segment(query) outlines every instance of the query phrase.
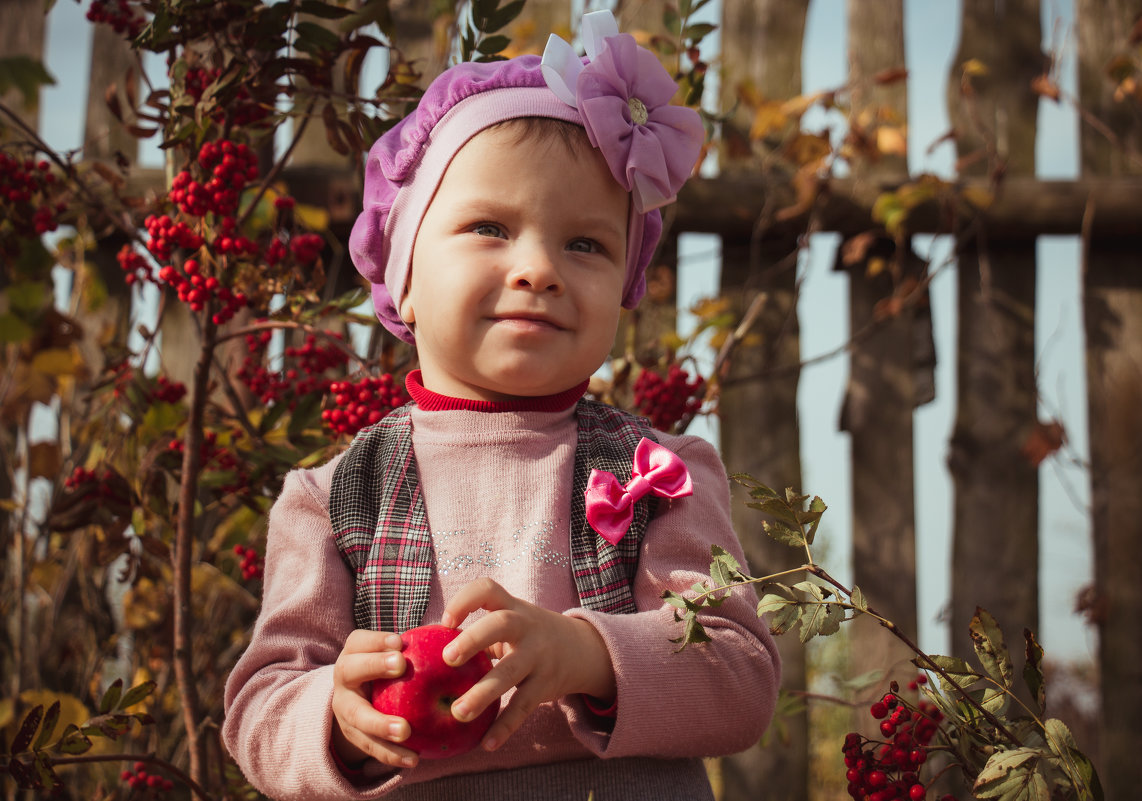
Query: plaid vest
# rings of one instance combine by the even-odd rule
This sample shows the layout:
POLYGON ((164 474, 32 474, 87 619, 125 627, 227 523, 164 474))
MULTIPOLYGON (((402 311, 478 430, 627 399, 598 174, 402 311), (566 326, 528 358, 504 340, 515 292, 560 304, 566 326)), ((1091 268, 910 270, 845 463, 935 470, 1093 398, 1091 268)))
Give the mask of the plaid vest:
MULTIPOLYGON (((354 619, 356 627, 400 633, 421 624, 428 603, 435 558, 412 447, 411 404, 407 404, 358 434, 335 470, 331 488, 329 513, 338 550, 354 575, 354 619)), ((637 566, 640 543, 653 513, 654 498, 649 495, 635 503, 632 526, 616 546, 606 541, 587 523, 584 494, 592 468, 611 472, 623 483, 630 481, 635 447, 643 437, 655 439, 646 420, 601 403, 583 399, 576 406, 578 430, 571 501, 571 567, 582 607, 609 613, 632 613, 636 611, 631 588, 637 566)))

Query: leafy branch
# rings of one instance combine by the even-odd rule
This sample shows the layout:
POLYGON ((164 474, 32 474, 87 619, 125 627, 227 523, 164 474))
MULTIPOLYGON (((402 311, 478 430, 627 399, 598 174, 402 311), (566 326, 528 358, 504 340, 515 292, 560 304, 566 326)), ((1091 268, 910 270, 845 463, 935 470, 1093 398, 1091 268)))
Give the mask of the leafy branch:
POLYGON ((756 615, 768 617, 771 632, 777 636, 799 628, 800 642, 837 633, 842 623, 862 614, 871 616, 914 653, 913 665, 938 677, 938 687, 923 683, 923 692, 947 720, 944 737, 978 798, 1006 801, 1049 801, 1056 798, 1101 801, 1103 794, 1097 774, 1062 720, 1047 717, 1042 650, 1031 631, 1024 631, 1026 661, 1021 675, 1037 709, 1031 709, 1015 695, 1015 667, 996 619, 979 607, 969 626, 979 670, 958 657, 927 654, 899 627, 871 606, 859 586, 847 587, 814 561, 811 548, 826 506, 822 500, 787 489, 783 496, 747 475, 738 474, 731 477, 749 490, 751 500, 747 505, 769 516, 762 528, 773 540, 805 552, 805 562, 799 566, 761 577, 748 576, 733 556, 718 546, 711 547, 710 580, 695 584, 687 594, 669 591, 662 598, 675 609, 675 619, 684 626, 679 649, 709 641, 699 616, 705 609, 717 607, 738 587, 754 584, 760 597, 756 615), (807 576, 801 582, 789 583, 778 580, 797 575, 807 576), (1025 714, 1010 715, 1013 700, 1025 714))

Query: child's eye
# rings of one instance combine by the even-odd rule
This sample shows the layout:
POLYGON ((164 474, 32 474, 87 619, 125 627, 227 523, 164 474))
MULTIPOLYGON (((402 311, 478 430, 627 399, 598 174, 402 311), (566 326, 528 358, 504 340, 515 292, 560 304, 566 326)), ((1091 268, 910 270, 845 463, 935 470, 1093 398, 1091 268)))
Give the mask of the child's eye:
POLYGON ((480 223, 472 227, 472 232, 480 236, 504 238, 503 230, 498 225, 490 223, 480 223))
POLYGON ((601 246, 595 241, 590 239, 580 238, 571 241, 568 246, 569 250, 582 253, 595 253, 602 252, 601 246))

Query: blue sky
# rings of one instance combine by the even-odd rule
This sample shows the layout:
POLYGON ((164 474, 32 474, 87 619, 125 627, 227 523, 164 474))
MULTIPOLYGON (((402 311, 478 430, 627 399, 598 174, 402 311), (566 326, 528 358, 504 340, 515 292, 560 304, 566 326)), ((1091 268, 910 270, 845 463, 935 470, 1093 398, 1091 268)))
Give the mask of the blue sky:
MULTIPOLYGON (((933 652, 947 648, 947 630, 936 620, 949 595, 951 484, 944 462, 954 413, 955 265, 943 269, 931 286, 938 359, 937 400, 916 411, 916 448, 918 555, 921 567, 920 645, 933 652)), ((1054 458, 1041 468, 1042 641, 1050 658, 1086 661, 1094 655, 1095 635, 1073 612, 1074 594, 1091 576, 1089 493, 1085 472, 1054 458)), ((1082 346, 1078 244, 1073 237, 1041 237, 1037 341, 1044 418, 1062 419, 1070 438, 1070 456, 1086 459, 1086 412, 1082 346)), ((949 128, 945 108, 945 85, 959 35, 959 3, 951 0, 905 0, 905 20, 909 75, 910 170, 952 177, 953 145, 945 144, 925 152, 949 128)), ((822 496, 830 507, 821 536, 831 542, 826 562, 841 578, 847 575, 849 485, 847 437, 836 430, 847 367, 845 357, 807 368, 801 379, 800 405, 805 491, 822 496)), ((90 49, 90 24, 82 17, 89 3, 59 0, 50 18, 47 65, 59 84, 43 93, 40 127, 49 143, 62 150, 80 143, 90 49)), ((831 271, 836 236, 817 235, 803 259, 802 352, 807 358, 836 349, 848 336, 846 276, 831 271)), ((811 0, 803 67, 805 92, 838 87, 846 73, 845 0, 811 0)), ((1037 172, 1044 178, 1072 178, 1078 175, 1076 117, 1064 107, 1045 102, 1041 106, 1037 172)), ((705 236, 685 236, 680 267, 680 304, 684 309, 696 298, 717 294, 718 240, 705 236)), ((1074 52, 1071 0, 1043 0, 1044 47, 1074 52)), ((946 262, 950 242, 918 236, 914 245, 936 265, 946 262)), ((144 164, 159 165, 158 151, 148 142, 140 155, 144 164)), ((1073 59, 1063 63, 1062 82, 1074 91, 1073 59)), ((713 427, 697 427, 694 432, 714 437, 713 427)), ((810 114, 805 124, 819 125, 810 114)), ((707 8, 716 14, 717 0, 707 8)))

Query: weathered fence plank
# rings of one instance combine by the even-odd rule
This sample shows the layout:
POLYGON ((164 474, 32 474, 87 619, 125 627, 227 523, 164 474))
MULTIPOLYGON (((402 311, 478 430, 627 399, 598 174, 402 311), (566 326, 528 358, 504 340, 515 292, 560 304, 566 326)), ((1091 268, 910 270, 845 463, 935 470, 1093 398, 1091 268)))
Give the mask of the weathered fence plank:
MULTIPOLYGON (((766 293, 764 309, 752 331, 763 344, 739 349, 733 357, 721 394, 722 456, 731 471, 744 471, 778 490, 802 485, 797 401, 798 373, 795 369, 777 377, 757 378, 764 369, 775 364, 796 365, 800 358, 795 286, 797 243, 795 238, 757 239, 748 234, 723 238, 721 292, 742 315, 759 292, 766 293)), ((733 108, 740 83, 748 80, 763 96, 780 100, 801 94, 801 53, 808 5, 801 0, 724 0, 722 4, 722 60, 728 66, 722 87, 722 108, 733 108)), ((784 737, 774 737, 768 748, 756 748, 722 761, 726 801, 802 801, 808 797, 808 715, 802 711, 779 721, 784 737)), ((769 540, 762 531, 757 513, 745 507, 739 494, 734 510, 735 523, 752 569, 759 574, 788 565, 789 549, 769 540)), ((722 127, 728 143, 722 150, 723 174, 757 167, 749 157, 735 161, 732 156, 764 148, 766 143, 749 143, 750 115, 743 108, 722 127)), ((807 686, 805 648, 794 638, 784 637, 777 641, 783 663, 783 688, 803 691, 807 686)))
MULTIPOLYGON (((1037 411, 1034 341, 1036 259, 1034 239, 1021 239, 1002 229, 989 229, 984 236, 958 242, 957 412, 948 462, 954 483, 954 514, 951 625, 953 652, 966 658, 973 653, 969 626, 978 605, 990 612, 1017 648, 1024 628, 1038 629, 1038 469, 1021 450, 1035 428, 1037 411)), ((1038 96, 1031 89, 1031 80, 1043 71, 1038 0, 1017 0, 1000 5, 989 0, 963 0, 960 45, 950 70, 948 99, 962 172, 982 177, 1001 172, 1033 178, 1038 96), (964 83, 964 63, 975 58, 987 71, 964 83)))
MULTIPOLYGON (((1092 518, 1094 545, 1094 601, 1089 612, 1097 626, 1100 698, 1099 768, 1107 799, 1135 798, 1142 784, 1142 735, 1138 722, 1142 712, 1142 639, 1139 635, 1142 612, 1142 336, 1142 264, 1136 242, 1115 242, 1093 234, 1087 242, 1084 288, 1092 518)), ((1142 128, 1138 123, 1138 101, 1135 97, 1115 98, 1116 87, 1106 72, 1113 56, 1135 57, 1137 46, 1130 38, 1142 13, 1140 0, 1077 0, 1075 14, 1078 23, 1080 104, 1105 124, 1116 140, 1108 140, 1101 132, 1085 126, 1081 129, 1082 176, 1111 177, 1141 174, 1142 128)))
MULTIPOLYGON (((913 357, 914 327, 923 330, 931 320, 911 304, 888 316, 881 311, 897 291, 922 278, 922 262, 912 256, 910 237, 896 243, 883 235, 855 263, 848 265, 850 326, 853 333, 872 326, 872 333, 855 341, 850 351, 849 375, 839 427, 850 435, 851 454, 853 582, 863 590, 877 609, 913 638, 917 632, 915 514, 913 452, 913 408, 916 402, 913 357)), ((848 0, 847 9, 852 119, 875 140, 878 127, 898 131, 908 122, 907 84, 902 81, 877 86, 873 76, 905 64, 903 0, 848 0)), ((916 671, 909 662, 914 653, 875 620, 861 615, 848 635, 860 646, 850 649, 848 672, 854 676, 880 670, 884 677, 872 690, 884 692, 892 679, 904 686, 916 671)), ((907 174, 906 153, 888 152, 875 161, 853 164, 856 179, 907 174)), ((854 725, 872 737, 880 735, 877 725, 860 706, 854 712, 854 725)), ((841 245, 839 253, 845 253, 851 238, 841 245)))

